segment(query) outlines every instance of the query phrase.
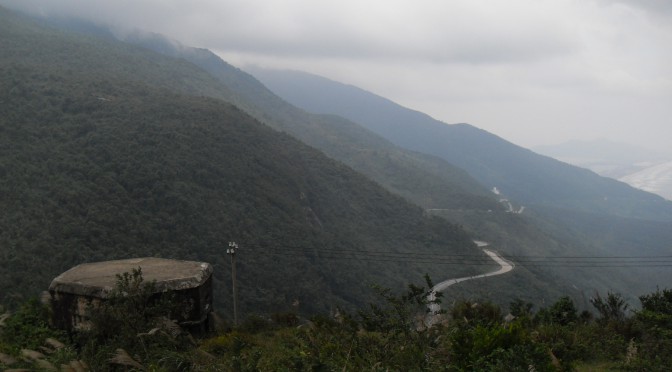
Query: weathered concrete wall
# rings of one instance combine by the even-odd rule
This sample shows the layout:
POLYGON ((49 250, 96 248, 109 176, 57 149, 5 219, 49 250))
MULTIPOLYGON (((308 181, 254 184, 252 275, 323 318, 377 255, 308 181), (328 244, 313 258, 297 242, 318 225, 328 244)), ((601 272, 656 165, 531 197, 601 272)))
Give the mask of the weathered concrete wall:
POLYGON ((110 295, 117 282, 117 275, 130 272, 140 267, 145 282, 155 282, 155 295, 151 298, 156 299, 163 294, 170 293, 179 305, 175 307, 178 311, 172 318, 191 331, 204 331, 208 329, 209 314, 212 310, 212 267, 209 263, 173 260, 157 258, 138 258, 132 259, 89 263, 76 266, 55 278, 49 288, 52 301, 54 326, 68 330, 90 328, 88 313, 90 307, 96 307, 110 295))

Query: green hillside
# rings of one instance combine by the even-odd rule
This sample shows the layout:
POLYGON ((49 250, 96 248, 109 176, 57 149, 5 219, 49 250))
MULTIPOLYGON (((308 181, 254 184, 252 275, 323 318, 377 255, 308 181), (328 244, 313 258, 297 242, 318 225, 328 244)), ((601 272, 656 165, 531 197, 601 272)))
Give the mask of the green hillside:
POLYGON ((484 267, 459 265, 456 255, 472 259, 483 257, 463 230, 440 219, 427 217, 421 210, 338 162, 288 136, 264 126, 231 104, 208 96, 226 97, 227 88, 214 82, 206 72, 189 63, 115 41, 49 29, 0 9, 0 184, 0 255, 0 301, 11 305, 46 288, 54 276, 78 263, 135 256, 154 256, 208 261, 215 265, 215 298, 220 309, 229 298, 229 261, 224 252, 226 242, 233 240, 240 244, 238 268, 242 313, 280 311, 299 299, 301 312, 331 311, 336 305, 350 306, 367 302, 372 282, 399 288, 427 273, 436 277, 447 270, 461 275, 481 271, 484 267))
POLYGON ((497 201, 490 193, 463 170, 437 157, 399 147, 380 136, 350 121, 334 115, 319 115, 308 113, 288 103, 270 91, 252 76, 225 62, 208 50, 183 46, 160 35, 141 33, 126 36, 126 41, 154 50, 166 55, 190 61, 209 72, 228 88, 232 95, 226 97, 258 120, 278 130, 286 132, 364 174, 394 192, 426 208, 471 209, 500 209, 497 201))

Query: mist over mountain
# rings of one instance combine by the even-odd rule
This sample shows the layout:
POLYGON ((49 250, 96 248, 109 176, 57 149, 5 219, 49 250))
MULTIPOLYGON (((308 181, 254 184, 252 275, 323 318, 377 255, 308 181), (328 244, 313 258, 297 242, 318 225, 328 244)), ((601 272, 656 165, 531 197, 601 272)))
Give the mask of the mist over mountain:
POLYGON ((555 145, 537 146, 532 149, 537 152, 571 164, 592 170, 601 175, 617 179, 669 159, 666 156, 657 152, 637 146, 605 140, 583 141, 576 140, 555 145))
POLYGON ((463 170, 437 157, 405 149, 391 143, 380 136, 340 116, 312 114, 291 105, 276 95, 252 76, 222 60, 209 50, 189 47, 156 34, 138 32, 124 35, 123 40, 173 57, 187 60, 209 72, 231 91, 226 99, 236 104, 258 120, 278 130, 289 133, 304 142, 323 151, 330 156, 365 174, 394 192, 426 208, 498 209, 499 205, 491 193, 463 170))
POLYGON ((668 200, 672 200, 672 161, 666 161, 668 162, 659 163, 645 167, 645 168, 626 175, 619 178, 620 180, 640 189, 660 195, 668 200))
POLYGON ((534 150, 562 161, 592 170, 601 175, 619 180, 639 189, 659 195, 672 201, 672 172, 670 165, 671 157, 636 146, 603 140, 594 141, 572 141, 556 145, 540 146, 534 150))
POLYGON ((468 171, 470 175, 489 188, 495 187, 514 199, 527 204, 536 204, 559 208, 581 210, 585 212, 613 214, 617 216, 672 221, 672 204, 658 196, 635 189, 626 184, 562 162, 537 154, 508 142, 494 135, 467 124, 448 125, 419 112, 404 108, 388 100, 357 88, 305 73, 294 71, 266 70, 252 67, 250 71, 272 90, 290 102, 311 112, 338 114, 362 125, 398 145, 412 150, 437 156, 468 171))
MULTIPOLYGON (((187 59, 209 71, 239 95, 234 99, 250 113, 269 125, 286 131, 342 161, 384 185, 392 191, 403 195, 432 213, 461 224, 476 236, 487 237, 506 253, 520 256, 545 254, 566 255, 610 255, 617 251, 624 255, 634 255, 644 252, 648 255, 662 254, 672 237, 665 234, 655 233, 654 245, 635 243, 625 247, 609 247, 607 241, 631 242, 629 235, 618 232, 614 238, 605 239, 605 235, 615 235, 611 231, 598 228, 590 222, 598 218, 617 224, 622 224, 621 218, 595 215, 599 211, 580 209, 572 214, 583 224, 568 225, 568 221, 556 218, 553 208, 540 208, 539 213, 526 214, 521 221, 514 222, 510 214, 502 218, 498 214, 512 207, 516 211, 525 210, 525 206, 507 201, 496 205, 481 196, 485 187, 475 185, 466 174, 442 163, 409 162, 409 155, 399 156, 399 148, 360 128, 356 124, 332 115, 322 116, 316 121, 314 115, 300 112, 271 93, 253 77, 223 61, 207 50, 186 47, 157 34, 135 33, 123 39, 172 56, 187 59), (382 162, 379 154, 387 154, 382 162), (424 187, 429 180, 432 188, 424 187), (567 230, 558 229, 558 224, 567 230)), ((503 279, 486 287, 491 291, 496 287, 498 293, 519 296, 534 293, 552 293, 566 285, 570 277, 575 288, 588 286, 589 290, 618 290, 628 294, 653 290, 651 283, 665 281, 669 276, 663 267, 650 270, 630 269, 631 276, 623 276, 618 269, 601 268, 596 272, 587 268, 559 269, 555 267, 532 268, 531 272, 540 282, 555 281, 553 285, 542 290, 529 288, 522 278, 527 277, 527 267, 512 280, 503 279), (648 273, 650 281, 637 280, 638 273, 648 273)), ((396 119, 424 117, 430 125, 444 126, 424 114, 393 105, 393 113, 377 110, 375 115, 387 115, 396 119)), ((471 283, 451 289, 457 293, 480 293, 480 286, 471 283)), ((350 102, 355 104, 370 103, 371 96, 365 92, 350 102)), ((668 231, 669 222, 654 226, 657 232, 668 231)), ((392 103, 384 98, 376 97, 375 101, 392 103)), ((339 105, 339 99, 326 100, 335 105, 339 105)), ((501 193, 495 196, 499 199, 510 197, 501 193)), ((413 152, 411 159, 423 153, 413 152)), ((567 206, 562 204, 561 215, 567 206)), ((345 109, 351 113, 352 105, 345 109)), ((310 94, 312 98, 322 94, 310 94)))
MULTIPOLYGON (((307 311, 325 310, 334 304, 362 304, 373 281, 398 289, 429 272, 434 279, 480 273, 493 266, 469 240, 486 239, 504 255, 545 258, 544 266, 519 263, 511 275, 482 283, 468 282, 450 289, 452 297, 524 298, 538 304, 569 292, 587 306, 585 293, 615 289, 632 296, 652 290, 670 277, 665 268, 617 267, 592 268, 558 263, 565 256, 609 256, 612 241, 626 242, 644 226, 611 231, 606 227, 617 222, 627 227, 631 221, 618 215, 647 215, 665 220, 665 207, 653 212, 645 203, 657 203, 657 198, 633 201, 626 186, 626 205, 589 206, 601 185, 594 174, 554 188, 566 192, 548 202, 552 207, 526 209, 524 214, 509 213, 499 199, 508 197, 517 209, 554 193, 539 189, 577 175, 575 168, 542 158, 469 125, 450 126, 452 141, 445 141, 444 124, 420 113, 401 108, 384 99, 364 94, 342 107, 373 101, 370 108, 346 109, 371 118, 368 129, 344 115, 309 113, 286 102, 250 75, 225 62, 208 50, 188 47, 151 33, 128 33, 121 44, 93 27, 78 27, 76 33, 47 28, 5 13, 2 56, 7 107, 4 123, 17 152, 5 162, 17 165, 4 173, 22 182, 6 190, 3 209, 22 213, 6 215, 8 234, 3 237, 13 263, 27 272, 33 255, 59 248, 60 256, 45 265, 45 270, 27 282, 19 272, 5 271, 13 295, 42 288, 48 277, 82 261, 144 255, 208 260, 216 265, 216 281, 225 299, 228 294, 226 258, 220 252, 222 241, 235 240, 256 250, 241 272, 247 310, 271 311, 300 299, 307 311), (422 151, 428 144, 451 149, 455 159, 422 151), (407 149, 390 139, 407 136, 419 149, 407 149), (517 172, 534 184, 517 191, 517 172), (434 140, 414 136, 425 131, 423 122, 436 133, 434 140), (395 133, 391 138, 376 134, 376 124, 395 133), (46 232, 25 218, 26 213, 50 228, 46 232), (555 207, 560 204, 566 222, 559 223, 555 207), (129 227, 129 221, 140 222, 142 235, 129 227), (119 198, 107 198, 107 187, 118 190, 119 198), (53 159, 47 169, 34 165, 47 158, 53 159), (86 161, 69 157, 83 153, 92 158, 86 161), (466 171, 454 165, 461 162, 474 168, 466 171), (453 261, 460 253, 474 260, 453 261), (23 208, 9 202, 28 199, 23 208), (9 125, 22 116, 21 127, 9 125), (386 115, 388 121, 379 122, 376 115, 386 115), (40 205, 48 205, 47 214, 39 211, 40 205), (593 230, 590 221, 602 221, 593 230), (497 186, 500 196, 488 191, 497 186), (67 227, 64 237, 59 224, 67 227)), ((669 223, 645 224, 651 241, 639 240, 613 250, 625 255, 660 255, 667 248, 669 223)))
MULTIPOLYGON (((657 196, 637 190, 625 184, 526 150, 470 125, 447 125, 419 112, 403 108, 386 99, 354 87, 297 71, 278 71, 246 68, 285 99, 309 111, 339 114, 358 122, 394 142, 420 152, 427 151, 462 167, 484 184, 497 189, 501 196, 513 202, 515 208, 526 207, 523 214, 516 218, 509 216, 499 218, 488 213, 449 211, 434 212, 450 219, 459 221, 484 239, 492 241, 510 255, 607 256, 667 255, 671 242, 670 204, 657 196), (631 226, 619 230, 612 226, 631 226), (652 239, 637 240, 642 235, 652 239)), ((571 283, 578 288, 608 288, 630 293, 646 290, 646 282, 666 282, 671 274, 664 266, 652 269, 560 268, 550 266, 542 268, 529 267, 539 276, 561 283, 571 283), (636 280, 637 276, 649 278, 642 281, 636 280)))

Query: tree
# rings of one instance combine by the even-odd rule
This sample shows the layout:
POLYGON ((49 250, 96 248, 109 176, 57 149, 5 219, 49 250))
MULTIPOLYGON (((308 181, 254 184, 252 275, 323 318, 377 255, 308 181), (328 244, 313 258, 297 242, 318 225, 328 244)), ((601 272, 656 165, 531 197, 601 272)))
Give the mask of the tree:
POLYGON ((639 297, 641 302, 643 311, 649 311, 672 316, 672 290, 668 289, 665 289, 661 291, 657 288, 656 292, 647 295, 643 295, 639 297))
POLYGON ((430 312, 429 305, 440 303, 441 292, 435 293, 435 300, 429 300, 429 297, 432 292, 433 284, 429 276, 425 274, 426 287, 409 284, 407 293, 401 296, 396 296, 392 294, 390 289, 374 286, 374 288, 384 300, 383 305, 375 304, 370 304, 366 310, 362 310, 358 312, 363 327, 368 330, 406 334, 417 328, 415 314, 426 314, 430 312))
POLYGON ((502 313, 500 307, 493 303, 486 301, 481 303, 469 301, 463 301, 456 304, 451 311, 452 318, 456 321, 474 325, 480 324, 484 325, 499 324, 502 320, 502 313))
POLYGON ((637 355, 631 364, 633 365, 633 370, 655 370, 659 371, 668 370, 670 365, 672 365, 672 290, 667 289, 661 290, 657 289, 656 292, 647 295, 643 295, 639 297, 642 306, 641 310, 635 312, 635 326, 640 334, 637 340, 637 355))
POLYGON ((515 316, 516 318, 525 317, 531 317, 532 313, 533 304, 529 302, 526 302, 519 298, 511 302, 509 306, 510 311, 511 315, 515 316))
POLYGON ((567 296, 562 296, 549 308, 540 310, 537 315, 537 319, 544 323, 555 324, 565 326, 575 323, 578 319, 577 310, 571 298, 567 296))
POLYGON ((600 315, 600 322, 622 322, 626 317, 626 312, 629 306, 625 299, 618 293, 608 292, 606 298, 602 298, 598 292, 596 296, 590 299, 590 303, 594 306, 600 315))

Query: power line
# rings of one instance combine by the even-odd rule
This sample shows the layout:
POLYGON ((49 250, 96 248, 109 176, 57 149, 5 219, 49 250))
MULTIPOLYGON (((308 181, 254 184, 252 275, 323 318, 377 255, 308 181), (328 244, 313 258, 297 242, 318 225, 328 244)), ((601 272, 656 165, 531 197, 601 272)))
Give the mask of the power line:
MULTIPOLYGON (((316 259, 335 260, 354 260, 372 262, 392 262, 471 266, 494 266, 493 262, 488 256, 473 254, 444 254, 413 252, 409 251, 401 252, 349 249, 341 249, 321 247, 307 247, 287 245, 272 245, 250 244, 251 249, 264 250, 266 254, 293 257, 312 257, 316 259)), ((553 256, 514 255, 506 257, 518 265, 528 267, 582 267, 589 268, 612 267, 672 267, 672 255, 654 256, 553 256)))
MULTIPOLYGON (((351 252, 360 254, 375 255, 381 254, 390 255, 388 254, 411 256, 451 257, 474 257, 476 258, 487 257, 480 254, 446 254, 424 253, 413 251, 394 252, 390 251, 357 249, 337 248, 313 247, 295 246, 284 244, 263 245, 259 244, 249 244, 253 248, 288 251, 286 250, 305 251, 332 252, 336 253, 351 252)), ((657 259, 667 259, 672 260, 672 255, 631 256, 551 256, 529 255, 510 255, 509 257, 513 259, 532 259, 536 258, 543 259, 657 259)))

